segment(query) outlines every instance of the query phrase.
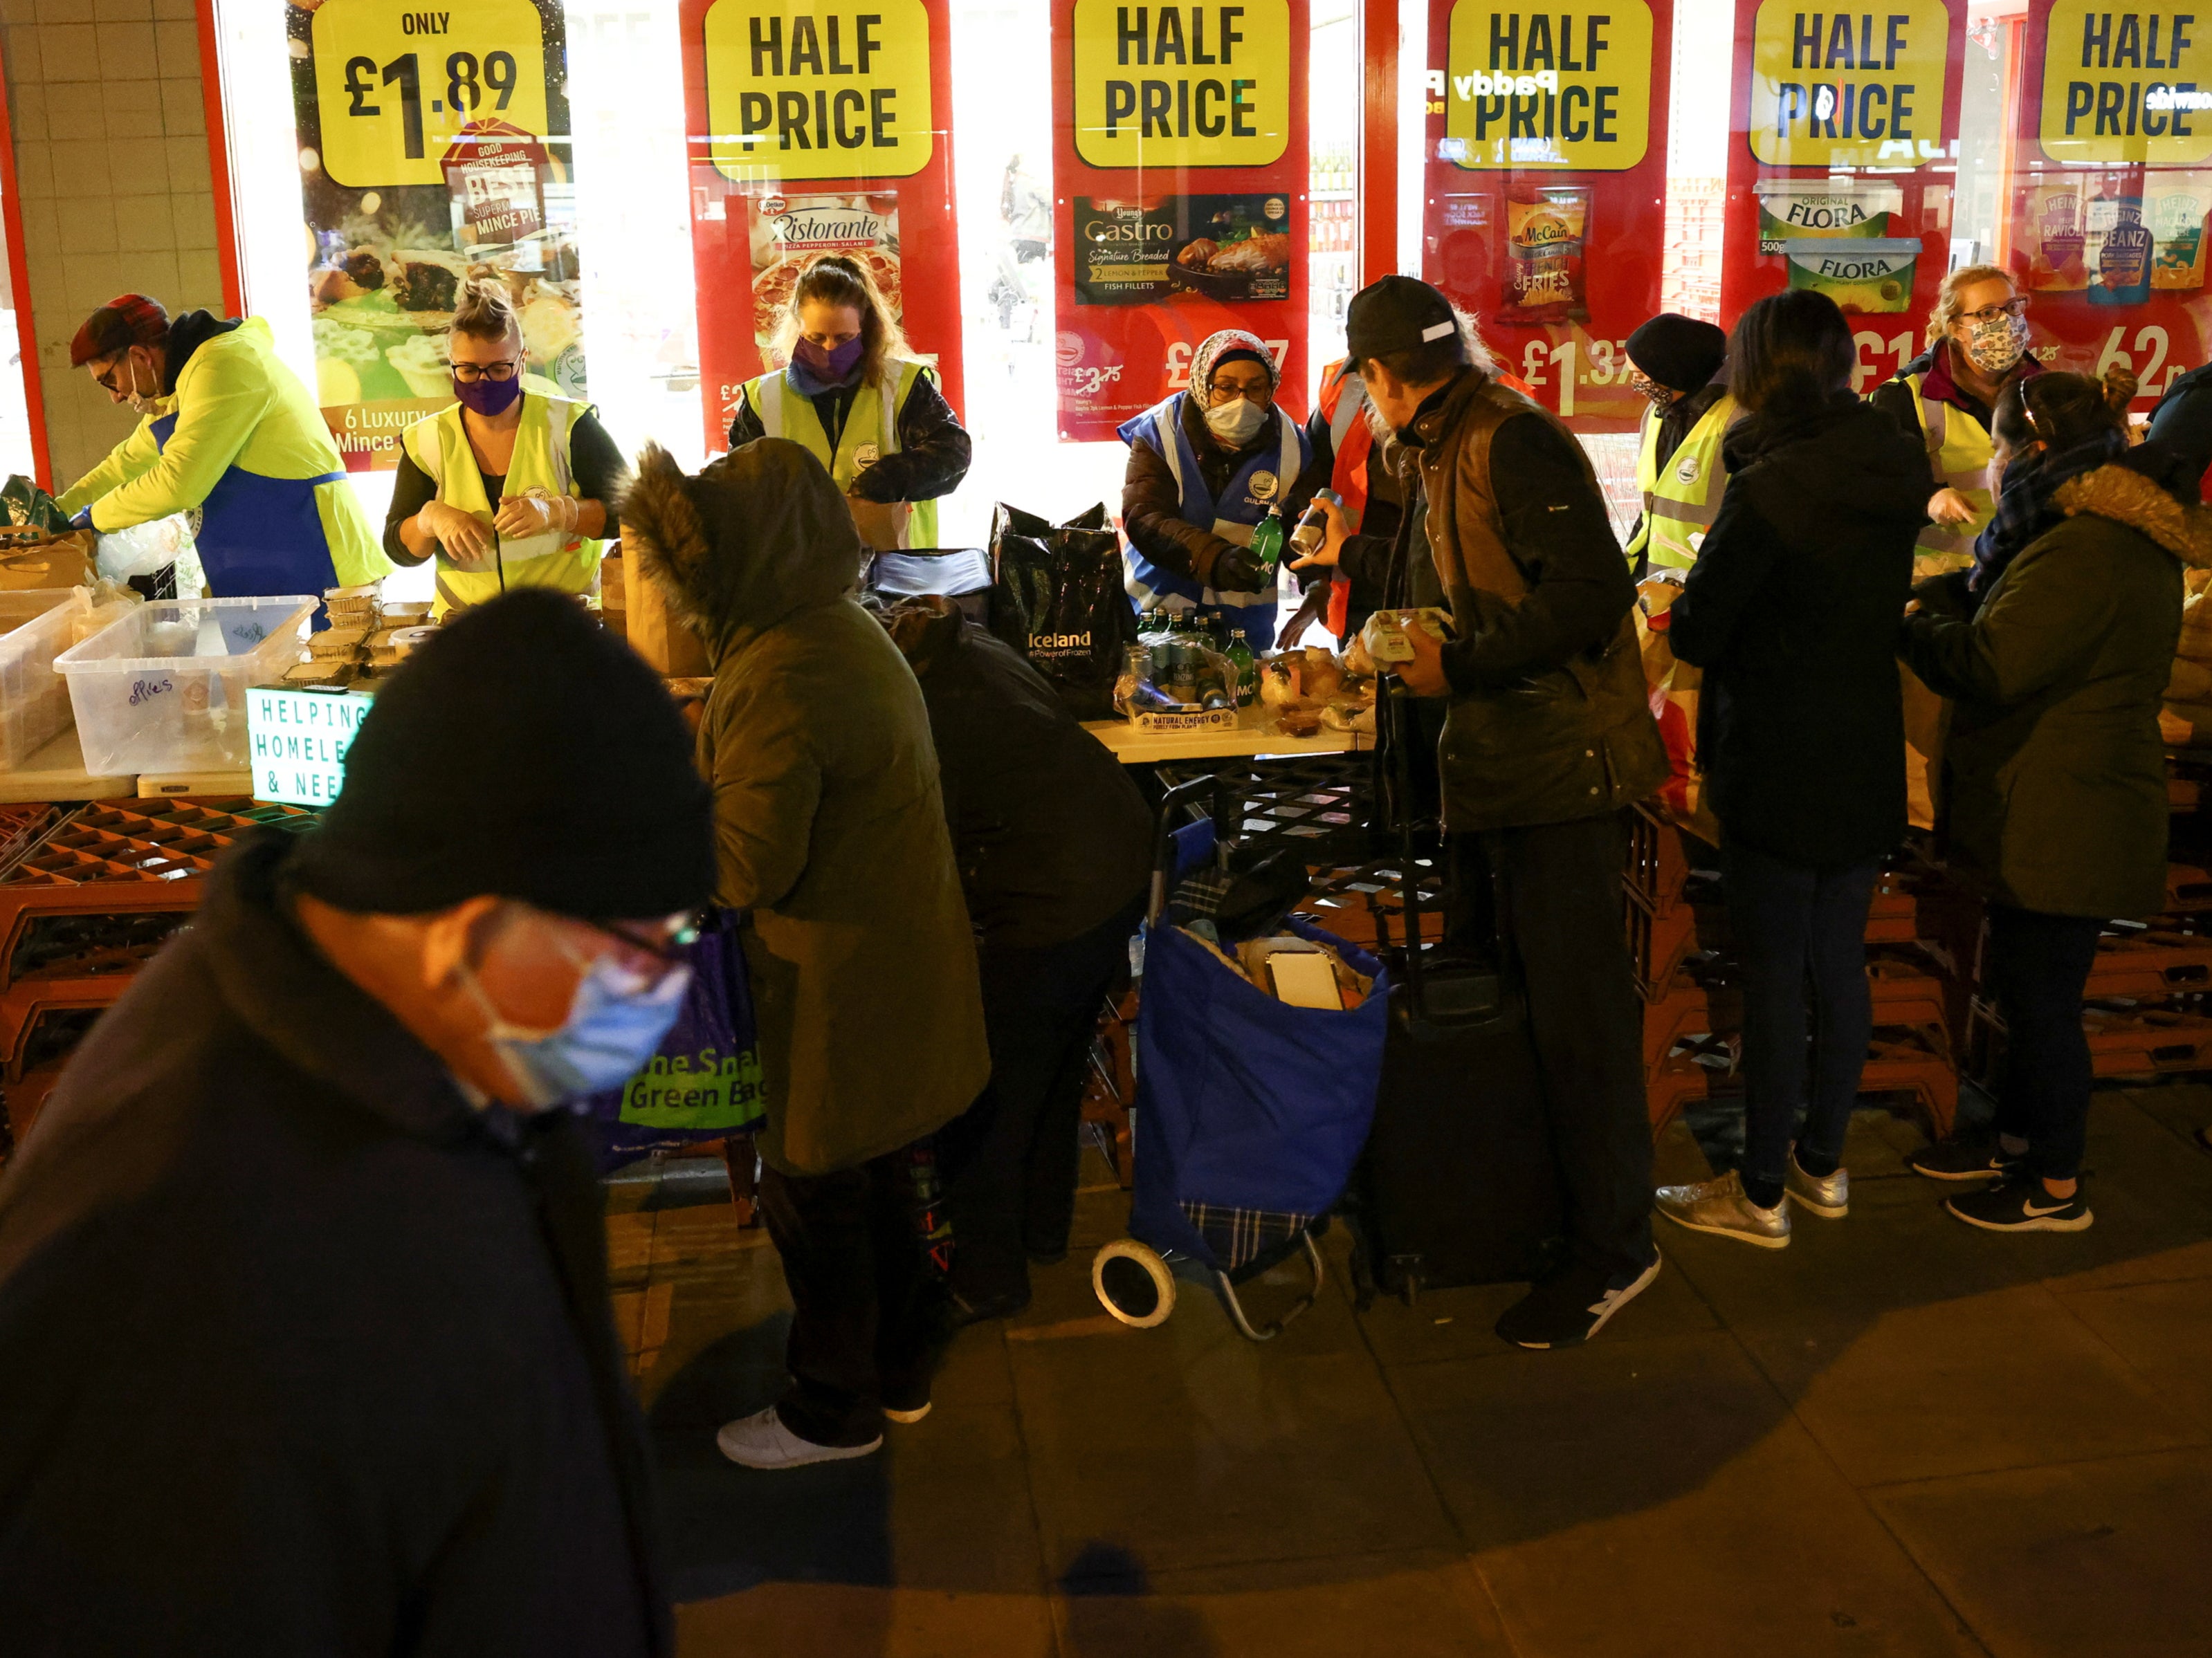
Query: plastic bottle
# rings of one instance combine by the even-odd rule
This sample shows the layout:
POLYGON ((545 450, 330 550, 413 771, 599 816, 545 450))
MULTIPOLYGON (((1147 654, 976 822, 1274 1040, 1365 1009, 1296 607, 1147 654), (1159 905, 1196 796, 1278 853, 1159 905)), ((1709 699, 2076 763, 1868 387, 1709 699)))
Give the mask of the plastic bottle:
POLYGON ((1240 629, 1233 630, 1226 657, 1234 666, 1238 678, 1235 701, 1239 708, 1251 707, 1256 699, 1258 671, 1256 661, 1249 647, 1245 630, 1240 629))
POLYGON ((1270 507, 1268 515, 1255 530, 1249 550, 1270 579, 1279 563, 1285 539, 1285 531, 1279 503, 1270 507))

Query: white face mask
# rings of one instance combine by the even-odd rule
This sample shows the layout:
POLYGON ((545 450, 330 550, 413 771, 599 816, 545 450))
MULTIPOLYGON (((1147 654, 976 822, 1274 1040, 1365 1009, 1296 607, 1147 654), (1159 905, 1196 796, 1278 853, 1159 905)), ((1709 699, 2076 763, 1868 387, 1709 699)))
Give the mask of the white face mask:
POLYGON ((150 391, 140 390, 141 365, 138 360, 126 353, 124 361, 128 365, 129 374, 127 383, 119 387, 130 406, 143 417, 159 414, 161 397, 158 375, 150 391))
POLYGON ((1206 410, 1206 416, 1209 428, 1220 439, 1234 447, 1241 447, 1257 435, 1273 404, 1259 404, 1241 397, 1206 410))

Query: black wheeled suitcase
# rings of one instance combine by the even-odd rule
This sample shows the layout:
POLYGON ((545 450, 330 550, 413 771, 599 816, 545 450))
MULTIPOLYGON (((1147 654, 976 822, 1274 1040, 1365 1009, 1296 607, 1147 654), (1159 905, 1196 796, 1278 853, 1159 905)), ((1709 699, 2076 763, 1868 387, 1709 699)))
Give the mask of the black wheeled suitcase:
POLYGON ((1393 723, 1395 786, 1385 794, 1399 822, 1404 894, 1404 969, 1394 988, 1376 1114, 1355 1182, 1361 1285, 1413 1300, 1422 1289, 1533 1279, 1542 1275, 1558 1252, 1563 1212, 1561 1187, 1545 1121, 1540 1074, 1510 954, 1501 940, 1480 953, 1443 945, 1424 950, 1419 873, 1413 855, 1401 703, 1393 723))

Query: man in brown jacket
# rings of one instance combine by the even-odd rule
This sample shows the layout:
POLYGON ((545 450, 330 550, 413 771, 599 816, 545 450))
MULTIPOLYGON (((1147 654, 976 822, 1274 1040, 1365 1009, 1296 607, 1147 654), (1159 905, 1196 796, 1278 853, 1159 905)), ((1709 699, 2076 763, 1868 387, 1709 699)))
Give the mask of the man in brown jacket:
POLYGON ((1427 547, 1452 613, 1455 638, 1442 645, 1412 628, 1415 654, 1400 677, 1416 695, 1449 699, 1437 759, 1457 925, 1489 924, 1478 901, 1495 890, 1497 931, 1520 968, 1568 1210, 1569 1260, 1498 1321, 1501 1338, 1534 1349, 1585 1341, 1656 1276, 1660 1261, 1650 1236, 1650 1152, 1643 1085, 1640 1011, 1620 923, 1626 811, 1667 778, 1668 761, 1649 708, 1630 611, 1637 597, 1595 476, 1577 440, 1547 410, 1494 380, 1443 295, 1415 279, 1394 275, 1356 295, 1347 319, 1349 358, 1374 406, 1417 458, 1427 547))

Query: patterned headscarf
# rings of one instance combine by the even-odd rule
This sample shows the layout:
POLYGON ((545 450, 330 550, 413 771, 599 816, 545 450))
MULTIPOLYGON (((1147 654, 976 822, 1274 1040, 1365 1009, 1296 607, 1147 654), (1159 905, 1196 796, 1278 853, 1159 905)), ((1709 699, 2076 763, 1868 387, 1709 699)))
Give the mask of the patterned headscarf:
POLYGON ((1192 360, 1191 386, 1202 396, 1211 393, 1212 376, 1222 358, 1231 354, 1248 354, 1257 358, 1267 371, 1271 395, 1279 386, 1279 376, 1273 356, 1263 342, 1249 331, 1227 328, 1207 337, 1196 349, 1192 360))

